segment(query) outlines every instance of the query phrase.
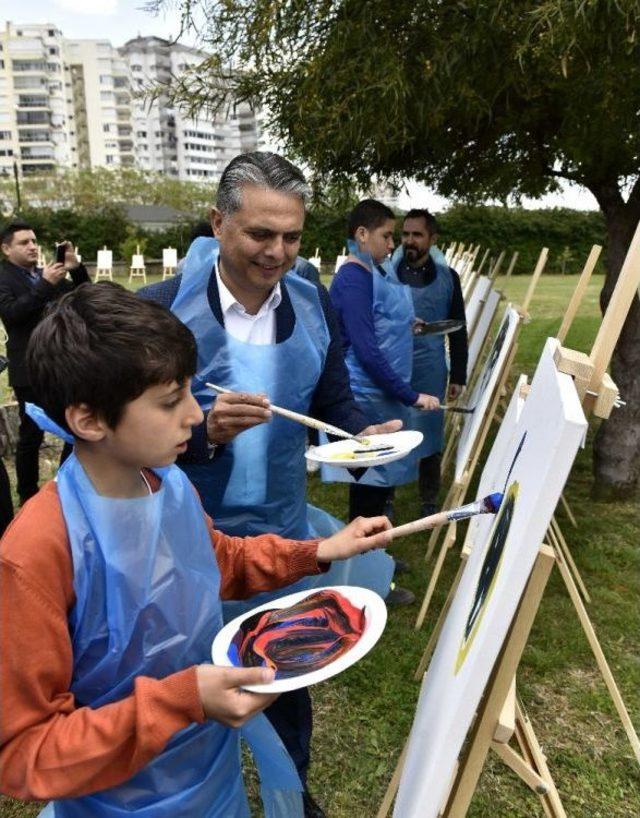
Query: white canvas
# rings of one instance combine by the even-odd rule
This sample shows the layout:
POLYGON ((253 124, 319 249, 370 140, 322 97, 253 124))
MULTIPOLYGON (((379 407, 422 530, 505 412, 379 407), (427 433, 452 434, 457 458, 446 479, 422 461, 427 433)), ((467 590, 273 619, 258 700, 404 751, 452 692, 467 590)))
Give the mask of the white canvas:
MULTIPOLYGON (((517 382, 484 466, 476 493, 476 497, 485 497, 493 492, 495 487, 499 482, 499 476, 504 472, 503 463, 508 459, 510 464, 513 452, 517 445, 516 437, 518 432, 520 419, 525 403, 526 398, 522 396, 523 387, 527 385, 528 379, 527 374, 521 374, 517 382)), ((478 539, 478 533, 482 526, 483 519, 482 515, 470 518, 463 547, 463 552, 468 554, 478 539)))
POLYGON ((553 359, 558 340, 548 339, 522 411, 509 453, 496 473, 494 491, 506 489, 513 497, 512 503, 504 502, 499 514, 494 517, 486 515, 476 544, 466 565, 428 670, 423 681, 394 812, 395 818, 434 818, 445 805, 461 748, 469 730, 532 569, 536 556, 587 427, 586 421, 571 377, 557 372, 553 359), (478 598, 477 590, 482 581, 488 593, 478 598), (489 575, 487 557, 493 559, 494 571, 489 575), (502 540, 493 537, 496 524, 502 534, 502 540))
POLYGON ((509 304, 506 308, 501 323, 481 372, 467 401, 467 405, 475 408, 472 414, 466 415, 458 443, 456 454, 455 479, 460 481, 466 469, 490 402, 513 344, 520 317, 517 311, 509 304))
POLYGON ((175 268, 177 265, 177 249, 173 248, 163 248, 163 268, 175 268))
POLYGON ((475 324, 481 311, 489 291, 491 287, 491 282, 489 278, 485 276, 479 276, 471 293, 465 307, 466 320, 468 332, 475 324))
POLYGON ((491 289, 487 296, 481 312, 469 341, 467 369, 467 381, 469 381, 477 363, 482 346, 489 331, 499 304, 501 296, 496 290, 491 289))
POLYGON ((98 250, 97 257, 97 269, 102 270, 110 270, 112 267, 112 260, 113 252, 110 250, 98 250))
POLYGON ((339 268, 346 262, 348 256, 343 254, 336 256, 336 261, 334 270, 334 274, 338 272, 339 268))
POLYGON ((308 260, 312 265, 316 267, 316 268, 320 273, 321 267, 321 257, 319 256, 313 256, 308 259, 308 260))
POLYGON ((140 269, 145 266, 144 261, 144 256, 141 254, 133 254, 131 263, 131 267, 136 269, 140 269))

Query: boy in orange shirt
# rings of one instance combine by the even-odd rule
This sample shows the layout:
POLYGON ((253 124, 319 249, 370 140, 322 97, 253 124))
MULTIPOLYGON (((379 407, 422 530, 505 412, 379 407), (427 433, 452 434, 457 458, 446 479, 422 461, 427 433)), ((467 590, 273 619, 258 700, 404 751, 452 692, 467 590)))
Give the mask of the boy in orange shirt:
POLYGON ((299 542, 269 535, 247 538, 229 537, 214 529, 187 477, 174 464, 203 415, 189 389, 196 362, 196 344, 190 331, 163 306, 140 300, 115 284, 80 286, 56 304, 34 332, 27 355, 32 385, 47 416, 74 436, 74 452, 51 482, 26 504, 8 530, 0 545, 2 693, 3 722, 0 737, 1 792, 23 799, 56 799, 46 810, 59 818, 114 818, 124 813, 155 818, 186 816, 233 818, 249 815, 240 769, 239 736, 248 740, 261 773, 266 817, 301 815, 300 786, 292 762, 261 711, 276 697, 243 691, 242 686, 272 681, 273 672, 263 668, 219 668, 207 663, 214 636, 221 627, 221 598, 245 598, 325 570, 328 562, 387 545, 387 518, 358 519, 327 540, 299 542))

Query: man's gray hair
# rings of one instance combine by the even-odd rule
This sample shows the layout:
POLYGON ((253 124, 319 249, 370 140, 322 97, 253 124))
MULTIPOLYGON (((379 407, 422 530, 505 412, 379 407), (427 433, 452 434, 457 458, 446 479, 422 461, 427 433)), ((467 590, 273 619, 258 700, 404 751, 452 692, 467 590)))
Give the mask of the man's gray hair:
POLYGON ((247 185, 254 185, 264 188, 298 196, 306 206, 311 196, 311 190, 302 173, 297 167, 283 157, 271 152, 253 152, 236 156, 227 166, 222 174, 217 191, 216 207, 224 215, 230 215, 241 207, 242 186, 247 185))

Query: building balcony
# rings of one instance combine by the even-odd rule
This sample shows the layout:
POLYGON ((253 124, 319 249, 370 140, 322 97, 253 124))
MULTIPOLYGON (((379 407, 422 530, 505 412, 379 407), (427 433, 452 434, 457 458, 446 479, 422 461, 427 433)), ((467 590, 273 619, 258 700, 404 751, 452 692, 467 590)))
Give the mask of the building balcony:
POLYGON ((28 159, 32 161, 53 161, 55 158, 53 147, 48 149, 41 147, 35 148, 21 147, 20 152, 21 159, 28 159))
POLYGON ((50 127, 51 123, 51 117, 49 113, 45 111, 34 111, 32 112, 19 110, 17 113, 17 125, 27 125, 30 127, 50 127))
POLYGON ((54 163, 49 160, 41 162, 34 162, 34 160, 28 160, 28 162, 21 162, 21 170, 23 175, 38 174, 44 172, 51 172, 55 170, 56 166, 54 163))

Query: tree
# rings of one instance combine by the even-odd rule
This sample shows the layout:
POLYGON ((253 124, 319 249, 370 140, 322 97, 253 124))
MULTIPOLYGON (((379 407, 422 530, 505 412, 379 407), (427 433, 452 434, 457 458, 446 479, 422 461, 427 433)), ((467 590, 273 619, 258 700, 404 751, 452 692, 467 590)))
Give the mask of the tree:
MULTIPOLYGON (((62 170, 58 172, 36 176, 26 176, 20 181, 23 207, 39 207, 66 208, 80 212, 111 207, 115 205, 136 204, 168 205, 194 218, 205 217, 215 198, 216 186, 210 183, 183 181, 162 174, 131 168, 97 168, 89 170, 62 170)), ((15 208, 15 189, 13 179, 0 177, 0 209, 10 212, 15 208)))
MULTIPOLYGON (((601 300, 603 307, 608 302, 640 212, 640 44, 640 4, 635 0, 360 0, 181 0, 184 25, 195 24, 215 54, 193 71, 176 80, 169 93, 192 114, 203 107, 218 110, 243 99, 268 111, 268 125, 292 156, 303 160, 325 181, 415 178, 425 181, 442 194, 468 200, 517 200, 524 195, 535 197, 554 190, 562 179, 581 184, 593 193, 605 218, 607 234, 607 274, 601 300)), ((640 303, 635 299, 614 354, 611 372, 628 404, 600 427, 594 446, 596 486, 612 488, 627 496, 639 484, 640 468, 640 303)))

